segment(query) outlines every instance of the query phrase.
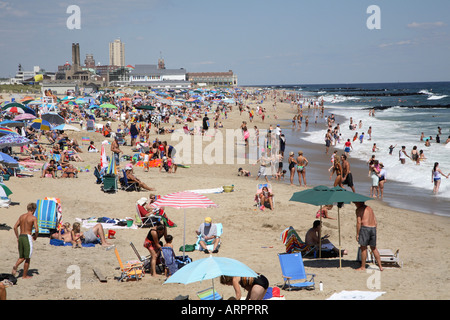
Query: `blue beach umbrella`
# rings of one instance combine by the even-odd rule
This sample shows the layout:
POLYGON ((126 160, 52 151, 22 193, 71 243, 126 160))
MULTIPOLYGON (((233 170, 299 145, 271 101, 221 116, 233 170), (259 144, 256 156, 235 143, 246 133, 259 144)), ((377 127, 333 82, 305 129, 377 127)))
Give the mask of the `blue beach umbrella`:
POLYGON ((36 119, 32 121, 31 127, 38 130, 51 130, 51 125, 48 121, 41 119, 36 119))
POLYGON ((171 283, 189 284, 195 282, 212 279, 213 291, 214 293, 214 278, 224 275, 224 276, 237 277, 258 277, 258 274, 243 263, 234 259, 223 257, 216 257, 211 256, 192 262, 184 266, 173 274, 169 279, 164 282, 164 284, 171 283))
POLYGON ((17 165, 18 167, 18 161, 12 157, 5 153, 1 152, 0 153, 0 163, 2 163, 6 165, 11 166, 17 165))

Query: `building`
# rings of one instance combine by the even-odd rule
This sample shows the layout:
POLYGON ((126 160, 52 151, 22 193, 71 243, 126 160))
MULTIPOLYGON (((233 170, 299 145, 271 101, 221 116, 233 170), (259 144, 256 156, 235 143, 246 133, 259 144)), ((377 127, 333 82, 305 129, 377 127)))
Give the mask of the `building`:
POLYGON ((227 72, 211 72, 189 73, 187 75, 187 79, 192 85, 205 86, 237 86, 238 81, 237 80, 237 75, 235 75, 231 69, 227 72))
POLYGON ((41 85, 42 85, 42 94, 44 94, 46 90, 51 90, 53 94, 63 96, 67 95, 67 91, 72 91, 76 93, 77 95, 79 92, 79 88, 76 82, 74 81, 65 80, 53 81, 48 81, 44 80, 41 85))
POLYGON ((85 63, 85 67, 88 68, 95 68, 95 61, 93 55, 94 54, 86 54, 86 57, 84 63, 85 63))
POLYGON ((120 39, 117 39, 113 42, 109 43, 109 64, 113 66, 117 66, 124 67, 125 65, 125 50, 124 43, 121 42, 120 39))
POLYGON ((186 71, 184 68, 176 69, 160 69, 157 65, 145 64, 135 65, 135 68, 129 72, 129 85, 136 86, 144 86, 154 88, 190 88, 190 82, 186 80, 186 71))

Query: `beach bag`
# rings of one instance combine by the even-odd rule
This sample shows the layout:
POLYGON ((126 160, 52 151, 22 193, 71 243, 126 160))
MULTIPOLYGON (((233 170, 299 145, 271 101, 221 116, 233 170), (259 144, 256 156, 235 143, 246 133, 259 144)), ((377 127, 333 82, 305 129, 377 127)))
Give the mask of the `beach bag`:
POLYGON ((14 275, 5 273, 1 273, 0 276, 0 282, 2 282, 6 281, 14 285, 16 285, 17 281, 17 279, 14 275))
MULTIPOLYGON (((195 245, 185 245, 184 248, 185 246, 184 251, 187 252, 191 252, 195 251, 195 245)), ((181 252, 183 251, 183 247, 182 245, 179 249, 180 253, 181 252)))

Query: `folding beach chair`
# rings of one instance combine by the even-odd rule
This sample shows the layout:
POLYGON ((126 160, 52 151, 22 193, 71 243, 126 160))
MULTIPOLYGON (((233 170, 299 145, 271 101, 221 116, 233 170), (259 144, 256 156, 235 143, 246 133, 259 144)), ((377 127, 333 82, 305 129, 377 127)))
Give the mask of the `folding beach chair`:
POLYGON ((100 173, 100 172, 96 166, 93 173, 96 178, 97 178, 96 183, 97 184, 102 184, 103 182, 103 178, 101 174, 100 173))
MULTIPOLYGON (((151 255, 143 256, 141 256, 132 242, 130 242, 130 245, 139 260, 143 265, 144 270, 148 272, 151 270, 151 255)), ((163 266, 159 258, 157 260, 156 266, 161 274, 163 271, 163 266)))
POLYGON ((126 175, 125 169, 124 171, 122 168, 122 178, 120 178, 121 188, 122 190, 127 191, 140 191, 140 187, 138 183, 134 182, 132 182, 130 183, 126 175))
MULTIPOLYGON (((219 237, 222 235, 223 231, 223 225, 220 223, 216 223, 217 232, 217 236, 219 237)), ((200 245, 201 235, 198 235, 196 244, 195 245, 195 250, 198 250, 203 251, 203 249, 200 245)), ((214 247, 214 245, 212 241, 211 242, 211 243, 206 242, 206 246, 209 251, 212 251, 214 247)), ((219 249, 221 244, 220 239, 218 244, 217 249, 219 249)))
POLYGON ((172 247, 161 247, 161 261, 163 264, 166 271, 167 269, 167 275, 170 276, 172 275, 181 267, 178 262, 172 247))
POLYGON ((305 272, 305 270, 301 253, 282 253, 278 255, 284 281, 282 289, 288 290, 292 290, 292 288, 298 288, 315 289, 315 285, 314 280, 315 274, 309 274, 305 272), (308 276, 312 277, 308 280, 308 276))
POLYGON ((125 265, 123 264, 118 252, 117 248, 115 248, 115 254, 120 266, 121 274, 118 280, 119 281, 123 281, 124 279, 128 280, 133 279, 137 280, 141 279, 144 275, 145 273, 142 262, 135 260, 131 261, 127 261, 125 265))
MULTIPOLYGON (((398 249, 395 253, 390 249, 378 249, 382 266, 391 267, 398 267, 402 268, 403 267, 403 263, 400 259, 399 255, 399 251, 398 249)), ((373 252, 371 252, 373 263, 377 263, 374 255, 373 252)))
POLYGON ((52 230, 57 230, 58 221, 58 217, 57 202, 53 200, 37 200, 36 204, 37 206, 34 216, 36 216, 38 220, 39 235, 43 234, 48 236, 52 230))
MULTIPOLYGON (((256 205, 258 208, 262 206, 263 205, 260 200, 259 196, 262 191, 263 186, 264 187, 267 187, 270 193, 273 193, 272 189, 271 184, 267 183, 263 184, 258 184, 257 186, 257 190, 255 198, 256 205)), ((272 204, 274 210, 275 208, 275 200, 273 195, 272 197, 272 204)), ((264 205, 264 207, 269 208, 269 204, 267 201, 264 205)))
POLYGON ((145 216, 146 211, 142 206, 137 203, 136 206, 135 222, 139 227, 140 228, 154 226, 161 220, 161 217, 155 215, 145 216))
POLYGON ((214 290, 212 286, 208 288, 201 291, 197 292, 197 295, 200 300, 223 300, 222 296, 214 290))

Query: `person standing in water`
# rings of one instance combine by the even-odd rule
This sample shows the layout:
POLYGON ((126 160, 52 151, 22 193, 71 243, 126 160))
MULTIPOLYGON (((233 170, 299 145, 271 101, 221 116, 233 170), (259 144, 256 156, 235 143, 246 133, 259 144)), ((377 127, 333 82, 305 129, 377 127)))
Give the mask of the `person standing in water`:
POLYGON ((432 172, 431 182, 434 183, 433 192, 435 194, 439 193, 439 189, 441 181, 441 176, 443 176, 447 178, 448 180, 449 174, 447 175, 444 174, 439 167, 439 163, 437 162, 435 162, 432 172))

